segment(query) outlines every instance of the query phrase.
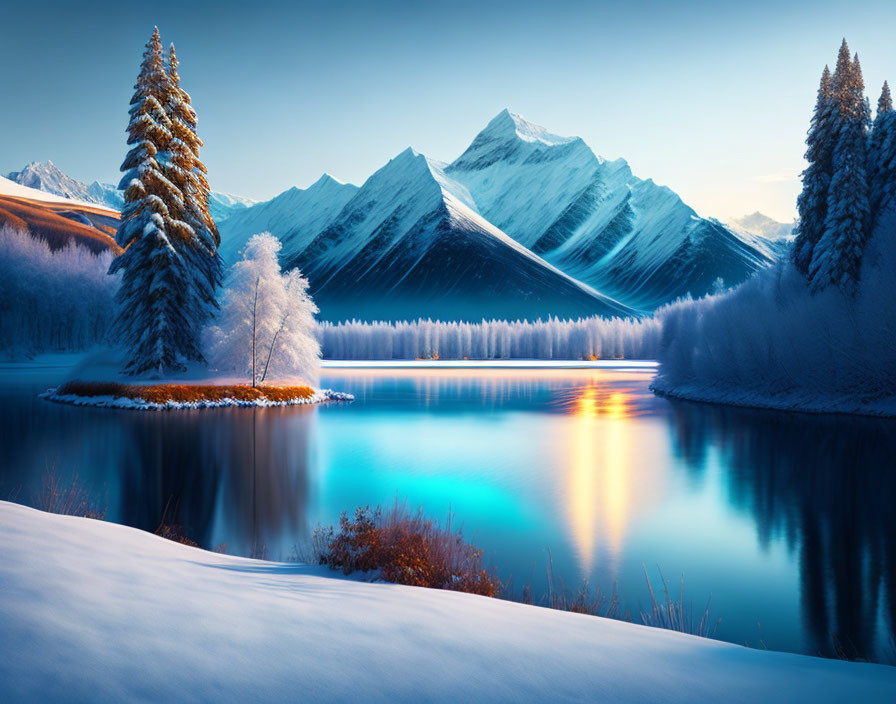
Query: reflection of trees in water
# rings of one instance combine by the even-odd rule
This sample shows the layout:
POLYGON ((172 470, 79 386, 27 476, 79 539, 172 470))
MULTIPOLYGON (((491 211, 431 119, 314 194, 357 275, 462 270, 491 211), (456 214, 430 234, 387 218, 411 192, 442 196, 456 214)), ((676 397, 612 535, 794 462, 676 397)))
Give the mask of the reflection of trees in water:
POLYGON ((702 473, 709 449, 715 449, 724 456, 731 502, 749 511, 756 523, 760 542, 765 546, 774 538, 784 538, 788 546, 799 551, 803 617, 811 640, 810 649, 823 654, 869 658, 896 633, 896 511, 893 504, 896 493, 896 425, 893 421, 838 417, 806 416, 672 402, 673 432, 675 447, 694 473, 702 473), (878 628, 879 615, 883 615, 882 629, 878 628))
POLYGON ((313 418, 314 409, 294 408, 232 409, 153 413, 129 413, 122 418, 122 431, 128 434, 121 450, 121 476, 122 521, 152 531, 162 522, 181 525, 186 536, 205 547, 212 547, 216 541, 226 541, 230 553, 251 554, 268 545, 270 557, 279 557, 281 545, 290 545, 307 531, 309 426, 313 418))
POLYGON ((230 553, 249 554, 266 544, 269 556, 278 557, 308 530, 306 514, 309 489, 309 445, 316 409, 309 407, 254 409, 208 409, 193 411, 145 412, 68 406, 37 399, 37 392, 44 389, 25 386, 6 391, 0 398, 0 421, 11 439, 0 467, 0 497, 34 505, 46 474, 53 473, 64 487, 72 481, 88 492, 92 503, 107 510, 106 519, 154 532, 162 522, 181 525, 185 536, 207 548, 226 541, 230 553))

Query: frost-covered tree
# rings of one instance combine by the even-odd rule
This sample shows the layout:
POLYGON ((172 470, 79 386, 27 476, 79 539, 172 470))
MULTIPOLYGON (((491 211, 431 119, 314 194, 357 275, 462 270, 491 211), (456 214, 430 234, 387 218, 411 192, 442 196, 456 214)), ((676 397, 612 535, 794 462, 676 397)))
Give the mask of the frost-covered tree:
POLYGON ((50 351, 79 351, 101 342, 114 318, 114 296, 119 278, 107 275, 112 258, 112 252, 95 253, 72 242, 55 250, 43 239, 32 235, 28 230, 0 223, 0 357, 19 358, 50 351))
POLYGON ((316 338, 316 322, 313 315, 319 311, 307 293, 308 282, 296 269, 282 275, 278 259, 281 242, 267 232, 249 238, 240 260, 229 269, 217 324, 208 330, 208 358, 217 370, 248 375, 254 385, 276 378, 280 379, 299 377, 312 384, 317 382, 320 346, 316 338))
POLYGON ((191 317, 195 320, 197 330, 202 329, 210 320, 216 308, 216 290, 221 285, 222 263, 217 251, 220 240, 216 226, 208 211, 209 186, 206 177, 206 169, 199 157, 199 151, 203 143, 197 133, 197 116, 188 93, 182 88, 174 44, 170 48, 166 76, 168 80, 166 111, 171 123, 172 136, 163 165, 166 176, 179 187, 182 197, 176 216, 181 229, 183 247, 179 247, 183 256, 189 261, 193 278, 194 300, 190 302, 195 309, 191 317))
POLYGON ((832 81, 832 89, 837 105, 838 134, 832 160, 833 169, 828 196, 824 233, 813 249, 809 272, 812 290, 819 291, 832 283, 847 292, 853 292, 860 275, 862 255, 870 227, 869 191, 866 173, 866 157, 867 133, 870 122, 870 106, 864 94, 864 84, 858 56, 850 61, 848 48, 844 39, 832 81))
POLYGON ((814 247, 821 238, 826 221, 828 193, 831 179, 833 150, 837 137, 836 103, 833 96, 830 70, 826 64, 821 78, 816 103, 807 138, 807 150, 805 154, 808 165, 802 175, 803 189, 797 200, 799 223, 793 250, 793 262, 804 275, 808 273, 814 247))
POLYGON ((659 318, 626 319, 595 317, 573 320, 492 320, 475 323, 425 320, 390 322, 373 322, 347 321, 336 324, 324 322, 318 326, 324 358, 332 359, 416 359, 437 357, 441 359, 538 359, 579 360, 624 358, 629 359, 654 359, 659 349, 662 326, 659 318))
POLYGON ((184 235, 183 223, 177 217, 184 203, 178 186, 167 178, 163 165, 173 136, 172 124, 165 107, 169 98, 169 83, 165 70, 159 33, 156 27, 146 47, 131 103, 128 142, 131 147, 120 169, 124 172, 120 185, 124 192, 124 204, 115 240, 126 251, 112 262, 110 273, 121 272, 121 283, 117 297, 119 312, 114 331, 127 352, 125 371, 134 374, 181 369, 183 359, 201 359, 201 350, 191 308, 191 279, 190 264, 177 249, 184 235))
POLYGON ((890 90, 885 80, 877 107, 877 111, 869 143, 868 163, 871 208, 875 221, 887 211, 896 208, 896 111, 894 111, 890 90))

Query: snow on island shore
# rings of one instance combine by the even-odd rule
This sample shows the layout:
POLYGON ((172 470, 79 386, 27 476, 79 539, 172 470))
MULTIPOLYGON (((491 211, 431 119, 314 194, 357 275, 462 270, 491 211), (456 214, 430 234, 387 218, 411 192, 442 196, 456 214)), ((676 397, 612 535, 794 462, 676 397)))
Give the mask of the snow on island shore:
POLYGON ((120 371, 124 365, 117 351, 101 349, 92 353, 72 356, 71 365, 60 377, 61 381, 40 396, 46 400, 84 406, 94 406, 141 410, 165 410, 231 407, 304 405, 333 401, 354 401, 354 395, 328 389, 316 389, 300 379, 281 379, 252 387, 245 379, 215 374, 199 363, 190 363, 183 372, 164 378, 155 378, 151 375, 125 376, 120 371))
POLYGON ((51 401, 76 405, 108 407, 141 410, 166 410, 229 407, 306 405, 330 401, 349 401, 354 399, 353 395, 328 389, 314 389, 308 386, 256 386, 227 384, 124 384, 113 382, 84 382, 75 380, 46 391, 41 397, 51 401))
POLYGON ((551 610, 474 595, 344 579, 323 567, 259 561, 207 552, 126 527, 92 520, 48 514, 0 501, 0 591, 0 620, 5 649, 0 664, 0 694, 4 701, 285 701, 476 701, 751 702, 836 701, 891 702, 896 691, 896 668, 748 649, 716 641, 585 615, 551 610))

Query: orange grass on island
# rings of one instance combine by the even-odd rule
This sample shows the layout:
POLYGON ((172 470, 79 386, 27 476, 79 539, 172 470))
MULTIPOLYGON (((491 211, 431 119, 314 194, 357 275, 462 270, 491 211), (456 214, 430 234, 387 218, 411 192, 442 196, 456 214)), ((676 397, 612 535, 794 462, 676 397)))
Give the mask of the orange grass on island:
POLYGON ((160 404, 171 402, 183 403, 190 402, 217 402, 230 399, 247 402, 263 400, 274 402, 287 402, 310 398, 315 391, 309 386, 279 386, 265 385, 253 387, 249 385, 157 384, 142 385, 138 384, 125 384, 114 382, 91 382, 74 380, 64 384, 56 390, 56 395, 73 395, 83 397, 109 396, 160 404))

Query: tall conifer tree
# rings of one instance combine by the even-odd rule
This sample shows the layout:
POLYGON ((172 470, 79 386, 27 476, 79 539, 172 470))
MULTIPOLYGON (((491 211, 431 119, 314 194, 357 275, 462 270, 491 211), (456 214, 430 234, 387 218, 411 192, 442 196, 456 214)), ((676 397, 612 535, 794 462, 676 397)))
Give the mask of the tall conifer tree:
POLYGON ((885 80, 877 106, 877 111, 869 143, 868 165, 870 184, 870 198, 873 217, 875 221, 890 209, 896 209, 896 117, 888 84, 885 80))
POLYGON ((864 246, 870 226, 869 192, 866 171, 867 132, 870 121, 870 108, 864 93, 864 84, 858 56, 850 60, 848 48, 844 39, 832 82, 832 91, 837 104, 838 135, 832 158, 833 170, 829 189, 824 233, 813 249, 809 270, 810 281, 813 290, 820 290, 831 284, 836 284, 847 292, 852 292, 859 277, 864 246))
POLYGON ((191 301, 191 310, 197 332, 209 322, 217 305, 215 293, 221 282, 222 266, 217 250, 220 241, 216 226, 208 211, 209 186, 205 177, 206 170, 198 156, 202 142, 197 133, 197 118, 189 96, 180 85, 179 64, 173 43, 170 48, 167 72, 169 92, 166 110, 172 125, 172 138, 165 170, 171 180, 176 183, 183 197, 178 217, 184 228, 184 246, 180 248, 184 257, 190 262, 194 295, 191 301))
POLYGON ((799 223, 793 250, 794 265, 803 273, 807 275, 814 247, 822 236, 827 212, 827 200, 831 177, 833 148, 836 141, 836 103, 833 97, 830 70, 826 64, 821 78, 815 107, 806 142, 807 146, 805 157, 809 164, 802 174, 803 189, 797 200, 799 223))
POLYGON ((177 212, 184 207, 180 189, 166 177, 164 165, 173 136, 172 125, 166 110, 169 94, 169 82, 165 70, 160 36, 156 27, 146 46, 129 112, 128 143, 131 147, 121 167, 124 174, 119 185, 124 191, 124 203, 116 240, 126 251, 113 261, 110 272, 123 272, 117 299, 119 310, 115 331, 127 353, 125 372, 137 374, 152 371, 159 373, 182 368, 181 360, 201 358, 197 334, 189 313, 191 292, 189 266, 176 246, 184 231, 177 212))

